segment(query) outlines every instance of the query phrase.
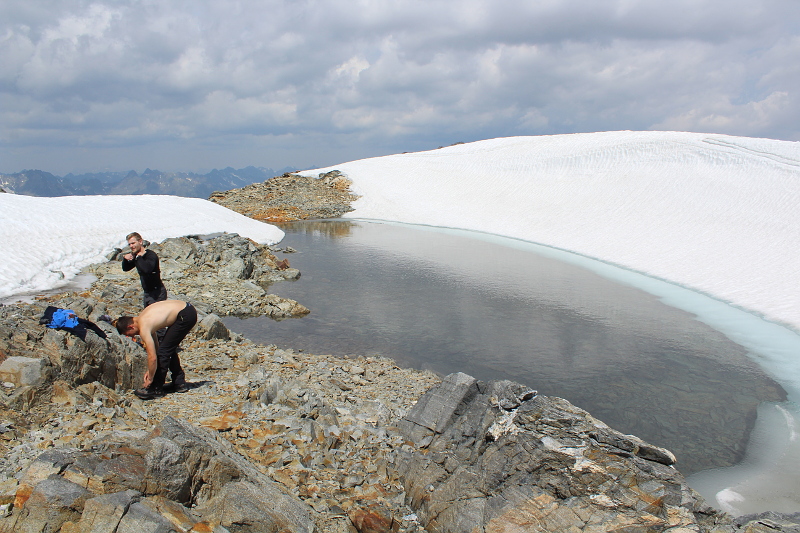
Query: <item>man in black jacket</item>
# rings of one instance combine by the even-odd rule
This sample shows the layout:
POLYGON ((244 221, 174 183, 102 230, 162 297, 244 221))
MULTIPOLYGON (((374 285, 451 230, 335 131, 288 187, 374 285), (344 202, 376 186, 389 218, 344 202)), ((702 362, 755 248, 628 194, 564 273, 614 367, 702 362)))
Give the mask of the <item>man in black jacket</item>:
POLYGON ((144 293, 143 304, 145 308, 154 302, 167 300, 167 292, 160 277, 159 259, 156 253, 151 250, 145 248, 141 234, 134 232, 125 237, 132 252, 123 255, 122 268, 126 272, 136 267, 144 293))

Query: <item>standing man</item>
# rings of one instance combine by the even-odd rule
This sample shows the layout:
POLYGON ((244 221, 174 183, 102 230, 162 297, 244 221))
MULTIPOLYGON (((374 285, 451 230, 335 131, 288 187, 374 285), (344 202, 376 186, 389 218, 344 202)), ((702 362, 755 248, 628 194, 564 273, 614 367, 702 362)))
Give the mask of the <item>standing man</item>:
POLYGON ((177 352, 180 343, 197 322, 197 312, 191 304, 178 300, 167 300, 156 302, 147 307, 136 317, 122 316, 113 323, 119 333, 131 337, 139 335, 144 343, 147 354, 147 370, 144 375, 143 388, 134 390, 134 394, 141 399, 146 400, 165 396, 164 386, 167 370, 171 372, 174 392, 187 392, 188 388, 177 352), (163 340, 159 341, 156 332, 163 328, 167 328, 163 340))
POLYGON ((167 299, 167 292, 160 277, 159 258, 155 252, 144 247, 141 235, 137 232, 132 232, 125 238, 132 252, 123 255, 122 269, 126 272, 136 267, 144 293, 143 304, 145 308, 151 304, 167 299))

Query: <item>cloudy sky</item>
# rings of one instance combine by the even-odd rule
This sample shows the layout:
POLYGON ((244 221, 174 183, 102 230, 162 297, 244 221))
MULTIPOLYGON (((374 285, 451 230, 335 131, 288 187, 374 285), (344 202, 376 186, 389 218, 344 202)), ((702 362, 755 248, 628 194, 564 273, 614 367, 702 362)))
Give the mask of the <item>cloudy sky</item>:
POLYGON ((35 168, 59 174, 111 170, 205 171, 226 166, 319 167, 364 158, 496 137, 615 130, 681 130, 800 141, 800 0, 14 0, 0 1, 0 173, 35 168))

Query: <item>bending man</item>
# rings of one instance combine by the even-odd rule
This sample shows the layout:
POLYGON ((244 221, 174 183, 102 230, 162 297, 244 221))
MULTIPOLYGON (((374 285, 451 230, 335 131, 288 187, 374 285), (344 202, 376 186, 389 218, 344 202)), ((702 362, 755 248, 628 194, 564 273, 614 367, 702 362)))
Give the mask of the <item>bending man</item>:
POLYGON ((147 370, 144 376, 143 388, 135 390, 134 394, 141 399, 152 399, 165 395, 164 387, 167 371, 171 372, 174 392, 186 392, 188 389, 177 352, 180 343, 197 322, 197 312, 191 304, 177 300, 167 300, 154 303, 147 307, 136 317, 121 316, 115 323, 118 333, 129 336, 140 335, 147 353, 147 370), (156 333, 161 328, 167 328, 164 338, 159 342, 156 333))
POLYGON ((167 300, 167 292, 160 277, 160 271, 159 258, 155 252, 144 247, 143 240, 139 232, 132 232, 125 238, 132 252, 123 255, 122 268, 126 272, 136 267, 144 293, 143 304, 145 308, 154 302, 167 300))

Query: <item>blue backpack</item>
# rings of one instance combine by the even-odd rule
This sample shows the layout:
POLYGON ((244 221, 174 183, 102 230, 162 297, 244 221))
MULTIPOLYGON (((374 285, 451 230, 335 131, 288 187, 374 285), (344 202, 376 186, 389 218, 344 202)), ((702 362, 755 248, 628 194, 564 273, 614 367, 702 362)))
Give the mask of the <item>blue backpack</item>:
POLYGON ((46 326, 50 328, 73 328, 79 325, 77 315, 73 310, 65 309, 58 309, 53 312, 51 321, 46 326))

